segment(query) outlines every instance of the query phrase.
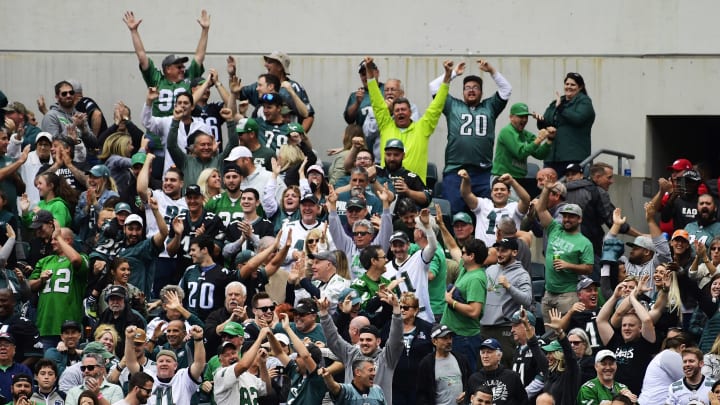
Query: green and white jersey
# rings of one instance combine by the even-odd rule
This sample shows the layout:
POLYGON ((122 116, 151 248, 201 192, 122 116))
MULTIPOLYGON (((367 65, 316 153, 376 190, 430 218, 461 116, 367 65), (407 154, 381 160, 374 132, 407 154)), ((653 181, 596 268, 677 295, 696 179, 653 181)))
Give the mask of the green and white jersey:
POLYGON ((87 277, 89 265, 87 256, 81 253, 82 263, 75 269, 67 257, 55 255, 45 257, 39 261, 29 279, 32 280, 39 279, 42 272, 48 270, 52 270, 52 275, 41 287, 37 310, 37 323, 40 336, 55 336, 60 334, 62 323, 66 320, 81 321, 84 313, 82 303, 87 283, 87 277), (60 310, 62 315, 58 316, 60 310))
POLYGON ((215 373, 214 380, 214 390, 215 400, 217 404, 232 404, 253 405, 258 403, 258 398, 267 395, 267 390, 266 385, 261 379, 246 371, 236 378, 233 365, 231 365, 220 369, 215 373))
POLYGON ((233 221, 237 219, 241 220, 244 216, 240 203, 240 199, 235 200, 231 199, 226 191, 216 195, 204 205, 206 210, 213 213, 221 219, 226 228, 233 221))
MULTIPOLYGON (((187 212, 188 210, 187 204, 184 197, 176 199, 171 198, 161 190, 150 190, 151 195, 157 200, 159 213, 160 211, 169 230, 172 230, 172 221, 176 216, 187 212)), ((145 208, 146 228, 146 237, 150 239, 160 231, 154 215, 148 204, 145 208)), ((159 257, 169 258, 170 257, 165 247, 159 257)))
POLYGON ((449 96, 444 104, 443 112, 446 117, 448 132, 448 140, 445 152, 445 167, 444 172, 455 172, 462 168, 479 168, 486 169, 492 166, 495 131, 495 124, 497 117, 502 111, 508 102, 501 99, 497 92, 492 97, 487 98, 475 107, 468 106, 463 100, 449 96))
POLYGON ((256 120, 259 126, 258 136, 258 140, 260 143, 276 153, 279 152, 281 146, 288 143, 288 136, 289 132, 287 124, 284 123, 280 124, 273 124, 268 122, 261 118, 257 118, 256 120))
POLYGON ((158 87, 159 97, 153 102, 152 115, 157 117, 172 116, 173 109, 175 104, 177 95, 181 93, 191 93, 190 82, 193 78, 201 76, 204 71, 203 65, 198 65, 193 57, 189 67, 185 73, 185 79, 176 83, 171 82, 163 75, 162 71, 155 66, 153 60, 149 58, 149 65, 147 70, 141 70, 142 75, 147 87, 158 87))

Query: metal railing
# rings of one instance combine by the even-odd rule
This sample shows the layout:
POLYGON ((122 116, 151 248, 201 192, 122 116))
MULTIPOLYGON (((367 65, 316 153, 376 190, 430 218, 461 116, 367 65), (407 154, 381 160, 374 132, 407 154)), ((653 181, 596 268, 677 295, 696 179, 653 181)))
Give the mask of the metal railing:
POLYGON ((583 167, 587 167, 588 164, 592 164, 595 158, 602 154, 606 154, 618 157, 617 158, 617 164, 616 166, 618 175, 623 175, 623 168, 622 159, 634 160, 635 156, 632 154, 617 151, 608 149, 599 149, 593 153, 579 164, 583 167))

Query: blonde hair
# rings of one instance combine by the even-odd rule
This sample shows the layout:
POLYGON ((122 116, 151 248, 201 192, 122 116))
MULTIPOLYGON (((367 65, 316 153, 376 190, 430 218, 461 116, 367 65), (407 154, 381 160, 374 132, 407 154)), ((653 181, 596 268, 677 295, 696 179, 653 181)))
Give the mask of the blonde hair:
POLYGON ((281 146, 278 155, 282 163, 281 172, 286 170, 290 167, 296 164, 300 163, 305 159, 305 155, 299 147, 295 145, 286 144, 281 146))
POLYGON ((219 169, 213 168, 208 168, 201 171, 198 177, 197 183, 201 190, 205 203, 211 199, 214 195, 210 194, 210 191, 207 186, 209 180, 213 173, 220 175, 219 169))
MULTIPOLYGON (((315 246, 318 248, 317 252, 319 252, 319 244, 321 238, 322 240, 322 232, 320 228, 314 228, 308 232, 305 238, 305 240, 310 239, 318 239, 318 241, 315 246)), ((308 243, 304 243, 304 249, 303 249, 307 257, 308 256, 309 256, 311 252, 310 253, 310 248, 308 243)))
POLYGON ((110 333, 112 337, 115 346, 117 346, 120 340, 119 334, 114 325, 110 324, 100 324, 95 331, 93 336, 95 341, 99 341, 100 338, 106 333, 110 333))
POLYGON ((711 354, 720 355, 720 335, 718 335, 715 340, 708 354, 711 354))
POLYGON ((410 306, 417 307, 419 306, 419 300, 416 295, 412 292, 407 291, 402 293, 399 299, 400 303, 404 303, 410 306))
POLYGON ((110 135, 105 141, 103 145, 102 151, 98 158, 104 162, 111 156, 116 155, 124 157, 129 157, 131 150, 129 147, 132 141, 131 137, 128 134, 117 132, 110 135))
POLYGON ((555 351, 551 354, 555 359, 556 361, 553 366, 551 366, 549 371, 565 372, 565 363, 564 354, 562 350, 557 350, 559 351, 555 351))
POLYGON ((336 270, 337 274, 346 279, 350 281, 351 277, 349 267, 349 262, 347 257, 343 250, 335 250, 335 255, 337 263, 336 270))

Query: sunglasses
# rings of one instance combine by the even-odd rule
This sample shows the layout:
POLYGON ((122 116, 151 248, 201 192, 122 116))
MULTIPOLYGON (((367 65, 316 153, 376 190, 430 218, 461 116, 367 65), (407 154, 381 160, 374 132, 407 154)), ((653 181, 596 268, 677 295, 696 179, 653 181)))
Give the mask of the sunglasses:
POLYGON ((256 309, 262 312, 271 312, 275 310, 275 305, 272 305, 270 306, 259 307, 256 309))
POLYGON ((71 96, 75 95, 75 91, 73 90, 69 90, 71 91, 65 91, 58 93, 61 95, 59 96, 65 97, 69 95, 71 96))
POLYGON ((315 244, 320 239, 306 239, 306 243, 309 244, 315 244))
POLYGON ((569 341, 570 344, 574 346, 577 345, 579 345, 585 342, 581 341, 569 341))
POLYGON ((279 96, 279 95, 272 93, 267 93, 263 95, 262 94, 261 101, 264 102, 270 102, 268 103, 276 102, 279 96))
POLYGON ((355 237, 362 236, 366 236, 370 234, 370 232, 366 231, 355 231, 357 232, 353 232, 353 236, 357 236, 355 237))
POLYGON ((406 311, 410 309, 414 309, 418 307, 413 306, 403 305, 401 305, 400 308, 401 310, 406 311))
POLYGON ((711 247, 710 250, 713 251, 720 251, 720 246, 714 246, 716 247, 711 247))
POLYGON ((152 391, 152 388, 147 388, 139 386, 137 388, 141 389, 142 390, 148 395, 150 395, 152 391))
POLYGON ((83 372, 87 371, 86 370, 91 372, 95 370, 96 367, 100 367, 97 365, 82 365, 84 366, 80 366, 81 371, 83 372))

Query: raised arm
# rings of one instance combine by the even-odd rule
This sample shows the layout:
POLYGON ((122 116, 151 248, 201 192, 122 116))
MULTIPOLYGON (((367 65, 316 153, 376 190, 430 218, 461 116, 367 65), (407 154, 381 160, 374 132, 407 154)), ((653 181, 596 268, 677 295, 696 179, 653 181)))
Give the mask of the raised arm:
MULTIPOLYGON (((323 379, 327 387, 330 394, 335 397, 341 392, 341 387, 334 379, 332 374, 325 368, 320 368, 322 369, 318 369, 318 373, 323 379)), ((352 365, 347 365, 350 366, 352 365)))
POLYGON ((155 158, 155 155, 151 153, 148 153, 142 168, 139 173, 137 177, 136 191, 143 202, 147 202, 150 193, 149 188, 150 168, 152 167, 152 163, 155 158))
POLYGON ((507 173, 500 177, 500 180, 508 186, 508 188, 512 187, 512 188, 516 193, 519 198, 518 207, 518 211, 523 215, 527 213, 531 199, 529 194, 519 182, 507 173))
POLYGON ((286 80, 281 83, 281 88, 285 89, 288 93, 295 107, 295 109, 298 114, 300 118, 306 118, 310 115, 306 105, 294 90, 291 82, 286 80))
POLYGON ((546 228, 553 220, 553 218, 549 212, 547 208, 548 199, 550 190, 555 186, 555 182, 549 184, 549 179, 546 178, 543 189, 538 200, 537 205, 535 208, 538 220, 543 228, 546 228))
POLYGON ((236 377, 240 376, 243 372, 247 371, 254 363, 259 349, 261 345, 265 339, 271 332, 268 327, 263 327, 260 332, 257 338, 253 343, 250 348, 246 351, 240 359, 235 365, 234 370, 236 377))
POLYGON ((623 286, 620 282, 616 287, 613 295, 605 302, 597 316, 596 321, 599 335, 603 345, 607 345, 614 334, 614 330, 610 323, 610 318, 614 310, 616 302, 622 294, 623 286))
POLYGON ((471 210, 475 210, 478 205, 478 197, 472 193, 472 188, 470 176, 465 169, 458 170, 458 174, 461 178, 460 192, 463 199, 470 209, 471 210))
POLYGON ((289 320, 287 314, 281 314, 281 321, 283 329, 290 339, 291 343, 299 358, 302 358, 308 372, 309 373, 315 373, 317 365, 313 359, 305 344, 294 332, 290 326, 289 320))
POLYGON ((203 371, 206 365, 206 359, 204 339, 203 334, 204 332, 202 327, 198 325, 193 325, 190 329, 190 335, 193 341, 194 348, 193 361, 188 370, 190 377, 196 381, 201 381, 203 371))
POLYGON ((126 11, 124 15, 123 20, 130 31, 133 46, 140 65, 140 68, 143 72, 149 68, 149 60, 139 33, 138 28, 143 19, 136 19, 132 11, 126 11))
POLYGON ((462 254, 461 250, 458 245, 453 236, 447 228, 445 224, 440 206, 437 204, 435 205, 436 215, 436 223, 438 224, 445 247, 448 249, 453 259, 459 262, 462 258, 462 254))
POLYGON ((151 197, 147 200, 157 224, 159 232, 153 235, 152 241, 155 246, 162 250, 164 246, 164 242, 169 232, 168 227, 161 213, 159 212, 158 203, 156 199, 151 197))
POLYGON ((210 27, 210 16, 205 9, 202 9, 200 18, 197 21, 201 28, 201 33, 194 58, 198 65, 202 66, 204 62, 208 40, 208 35, 210 27))
POLYGON ((630 301, 635 312, 642 324, 641 329, 641 333, 644 339, 651 343, 655 343, 656 337, 655 327, 652 319, 647 309, 640 302, 637 297, 639 294, 643 294, 651 290, 649 286, 648 287, 649 276, 643 276, 639 282, 638 286, 630 295, 630 301))

